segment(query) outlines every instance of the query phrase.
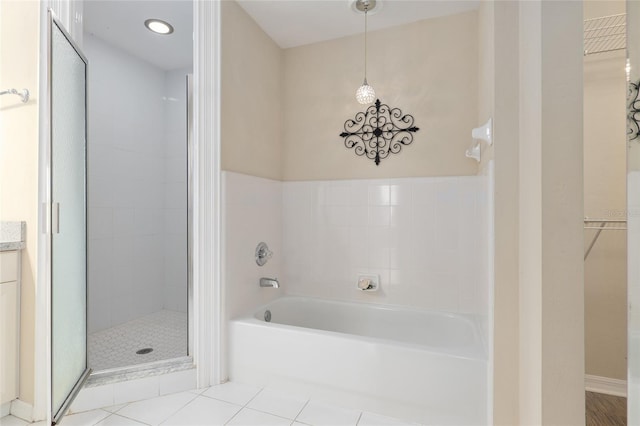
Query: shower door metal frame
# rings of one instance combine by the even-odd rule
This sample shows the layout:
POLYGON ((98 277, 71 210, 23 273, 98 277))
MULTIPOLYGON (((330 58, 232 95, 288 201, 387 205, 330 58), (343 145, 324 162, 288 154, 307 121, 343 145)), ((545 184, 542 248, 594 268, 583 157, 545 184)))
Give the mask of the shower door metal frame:
POLYGON ((187 355, 192 357, 194 345, 193 343, 194 335, 194 320, 193 315, 194 303, 193 278, 194 274, 193 267, 193 246, 194 242, 193 227, 193 191, 194 179, 193 175, 194 147, 193 132, 194 134, 193 97, 193 74, 186 75, 186 91, 187 97, 186 106, 187 170, 187 315, 187 340, 187 355))
POLYGON ((87 166, 87 90, 88 60, 60 20, 56 16, 52 9, 47 10, 47 72, 46 79, 47 83, 46 102, 48 114, 48 122, 47 135, 48 139, 47 161, 48 165, 47 176, 47 201, 44 208, 46 209, 44 228, 47 238, 47 248, 48 252, 47 265, 47 274, 49 286, 49 325, 48 329, 49 341, 48 363, 49 367, 49 400, 48 404, 51 415, 51 425, 57 424, 66 413, 91 374, 91 370, 88 366, 87 338, 88 310, 87 281, 87 258, 85 249, 85 307, 84 311, 85 325, 85 345, 84 349, 85 363, 85 369, 60 407, 54 413, 53 400, 53 374, 54 360, 52 346, 53 340, 53 235, 58 232, 59 214, 59 207, 53 200, 53 127, 53 96, 52 89, 53 67, 53 33, 54 25, 61 32, 69 44, 85 65, 84 83, 85 87, 85 107, 84 138, 85 142, 84 163, 85 169, 84 178, 85 198, 84 210, 85 222, 85 247, 87 247, 87 166))

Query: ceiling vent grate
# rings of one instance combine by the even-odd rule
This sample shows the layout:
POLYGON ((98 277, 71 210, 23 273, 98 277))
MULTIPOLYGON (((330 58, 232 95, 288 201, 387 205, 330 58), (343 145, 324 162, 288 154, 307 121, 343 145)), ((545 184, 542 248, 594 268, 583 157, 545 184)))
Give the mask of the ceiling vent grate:
POLYGON ((626 14, 621 14, 606 16, 590 19, 584 21, 584 55, 587 55, 625 49, 626 47, 626 14))

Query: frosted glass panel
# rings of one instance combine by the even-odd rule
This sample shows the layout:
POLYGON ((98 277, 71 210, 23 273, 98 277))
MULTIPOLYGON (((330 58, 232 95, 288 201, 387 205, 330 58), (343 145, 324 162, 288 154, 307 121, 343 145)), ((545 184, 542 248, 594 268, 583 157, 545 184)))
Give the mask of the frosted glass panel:
POLYGON ((86 63, 55 23, 52 23, 51 48, 51 167, 52 179, 51 183, 53 208, 52 222, 52 409, 54 415, 59 411, 87 368, 86 353, 86 193, 85 189, 86 105, 86 63))

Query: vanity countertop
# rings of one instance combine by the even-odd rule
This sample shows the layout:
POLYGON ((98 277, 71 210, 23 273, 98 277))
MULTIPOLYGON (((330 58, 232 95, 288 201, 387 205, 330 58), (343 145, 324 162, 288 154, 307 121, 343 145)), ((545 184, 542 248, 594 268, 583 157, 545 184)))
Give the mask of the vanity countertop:
POLYGON ((2 221, 0 224, 0 251, 5 251, 20 250, 25 248, 26 226, 26 222, 12 221, 2 221))

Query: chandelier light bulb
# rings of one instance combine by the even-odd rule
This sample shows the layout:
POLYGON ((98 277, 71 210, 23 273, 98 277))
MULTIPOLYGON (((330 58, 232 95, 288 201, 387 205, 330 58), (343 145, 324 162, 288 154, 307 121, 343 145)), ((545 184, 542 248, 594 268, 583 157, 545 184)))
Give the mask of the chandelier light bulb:
POLYGON ((356 98, 359 103, 364 105, 373 103, 376 98, 376 95, 373 87, 368 84, 366 80, 365 80, 362 86, 359 87, 356 92, 356 98))

